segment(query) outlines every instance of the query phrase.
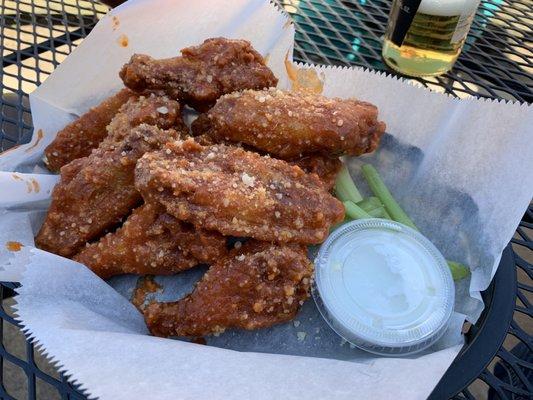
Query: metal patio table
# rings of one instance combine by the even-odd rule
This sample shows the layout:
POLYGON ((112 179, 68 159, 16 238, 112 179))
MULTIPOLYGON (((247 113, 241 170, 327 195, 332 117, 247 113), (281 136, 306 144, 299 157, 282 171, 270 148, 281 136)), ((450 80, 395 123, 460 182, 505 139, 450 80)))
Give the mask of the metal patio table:
MULTIPOLYGON (((467 344, 432 393, 431 399, 499 399, 518 400, 533 399, 533 340, 531 327, 533 280, 533 207, 529 207, 504 253, 500 266, 491 285, 483 294, 486 307, 480 320, 466 332, 467 344)), ((0 49, 2 57, 0 112, 0 151, 29 141, 33 130, 28 96, 81 41, 108 10, 108 6, 88 0, 0 0, 0 49)), ((474 96, 511 101, 533 102, 533 4, 531 0, 482 0, 462 54, 451 72, 441 77, 411 80, 433 90, 462 98, 474 96)), ((295 61, 346 66, 351 65, 386 71, 390 74, 381 57, 381 45, 390 7, 390 0, 280 0, 279 5, 292 17, 296 27, 295 61)), ((0 285, 0 299, 4 299, 0 309, 0 399, 83 399, 87 398, 51 366, 44 362, 32 345, 23 339, 23 348, 14 349, 6 339, 6 331, 14 332, 23 338, 8 306, 17 283, 3 281, 0 285), (19 382, 15 385, 10 379, 17 370, 19 382)))

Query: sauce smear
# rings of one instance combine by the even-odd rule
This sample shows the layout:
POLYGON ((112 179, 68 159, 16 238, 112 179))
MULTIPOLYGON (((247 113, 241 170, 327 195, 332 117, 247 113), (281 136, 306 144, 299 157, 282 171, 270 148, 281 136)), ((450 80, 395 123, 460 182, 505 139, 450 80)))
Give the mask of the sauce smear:
POLYGON ((5 245, 8 251, 17 252, 21 250, 24 246, 22 243, 15 241, 7 241, 5 245))

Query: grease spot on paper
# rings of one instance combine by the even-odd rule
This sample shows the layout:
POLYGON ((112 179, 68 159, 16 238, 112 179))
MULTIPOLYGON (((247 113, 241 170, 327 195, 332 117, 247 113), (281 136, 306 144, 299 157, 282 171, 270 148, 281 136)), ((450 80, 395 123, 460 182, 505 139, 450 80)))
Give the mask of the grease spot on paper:
POLYGON ((112 27, 113 31, 117 30, 118 29, 120 25, 120 21, 118 17, 117 16, 113 16, 112 19, 112 27))
POLYGON ((41 128, 37 132, 37 139, 34 144, 25 150, 26 153, 30 152, 32 150, 37 147, 40 142, 43 138, 44 137, 44 133, 41 128))
POLYGON ((15 241, 8 241, 7 243, 6 241, 5 247, 6 247, 8 251, 17 252, 21 250, 24 246, 22 243, 15 241))
POLYGON ((120 35, 120 36, 117 41, 120 46, 123 47, 128 47, 129 43, 129 41, 128 37, 124 34, 120 35))
POLYGON ((321 94, 323 91, 325 76, 323 72, 319 75, 315 69, 311 68, 297 68, 288 58, 289 53, 287 51, 285 59, 285 68, 289 79, 291 83, 291 90, 295 91, 306 90, 316 94, 321 94))
POLYGON ((38 181, 34 178, 31 178, 30 180, 33 190, 35 193, 39 193, 40 189, 40 185, 38 181))

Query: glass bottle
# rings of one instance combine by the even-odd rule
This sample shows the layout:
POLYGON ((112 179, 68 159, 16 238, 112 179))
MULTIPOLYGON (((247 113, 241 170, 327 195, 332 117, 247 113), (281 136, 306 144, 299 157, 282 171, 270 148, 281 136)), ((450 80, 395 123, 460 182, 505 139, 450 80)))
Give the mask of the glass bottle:
POLYGON ((413 76, 433 76, 442 74, 450 70, 460 54, 480 0, 394 0, 393 2, 383 46, 382 54, 385 62, 393 69, 403 74, 413 76))

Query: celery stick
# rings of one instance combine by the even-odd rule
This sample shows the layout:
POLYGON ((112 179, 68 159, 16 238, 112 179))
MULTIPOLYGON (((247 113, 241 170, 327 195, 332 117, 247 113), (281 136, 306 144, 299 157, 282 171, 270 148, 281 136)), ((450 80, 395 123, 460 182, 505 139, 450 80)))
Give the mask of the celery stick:
POLYGON ((343 202, 345 208, 345 212, 346 216, 352 219, 359 219, 372 218, 372 216, 366 212, 354 203, 350 201, 347 201, 343 202))
POLYGON ((371 217, 375 218, 388 219, 390 220, 391 219, 388 215, 384 207, 383 206, 379 206, 381 207, 370 209, 372 210, 365 210, 363 207, 363 210, 367 212, 371 217))
POLYGON ((460 263, 452 261, 447 261, 447 263, 452 274, 453 279, 454 281, 462 279, 466 277, 470 274, 470 270, 464 265, 460 263))
POLYGON ((375 168, 369 164, 362 165, 362 171, 364 176, 367 181, 369 186, 374 194, 381 200, 385 208, 392 218, 394 220, 417 230, 416 226, 413 222, 403 210, 393 197, 392 195, 385 185, 375 168))
MULTIPOLYGON (((418 229, 412 220, 407 215, 395 200, 385 185, 376 169, 371 164, 365 164, 362 168, 362 172, 372 191, 381 201, 385 207, 386 211, 391 215, 393 220, 404 224, 418 231, 418 229)), ((470 274, 470 270, 465 265, 452 261, 447 261, 448 265, 452 274, 453 280, 459 280, 465 278, 470 274)))
POLYGON ((343 165, 337 176, 335 184, 335 192, 338 199, 342 201, 352 201, 353 203, 357 203, 363 199, 352 179, 347 168, 343 165))
POLYGON ((365 198, 364 199, 356 203, 359 206, 365 210, 369 210, 383 206, 382 202, 377 197, 373 196, 365 198))
POLYGON ((357 203, 358 206, 368 213, 371 217, 378 218, 390 219, 390 217, 387 213, 380 200, 376 197, 368 197, 357 203))

